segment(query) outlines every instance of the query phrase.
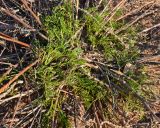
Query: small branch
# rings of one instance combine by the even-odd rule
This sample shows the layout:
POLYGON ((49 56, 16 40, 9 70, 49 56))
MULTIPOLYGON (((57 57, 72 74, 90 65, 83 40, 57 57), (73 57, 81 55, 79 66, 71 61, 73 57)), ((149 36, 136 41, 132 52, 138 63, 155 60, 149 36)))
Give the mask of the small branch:
POLYGON ((33 28, 22 20, 24 18, 21 18, 17 16, 12 12, 9 11, 11 10, 6 9, 2 7, 1 6, 0 10, 10 16, 14 19, 20 23, 26 28, 32 29, 33 28))
POLYGON ((36 61, 29 65, 21 71, 16 75, 13 77, 14 78, 10 80, 7 84, 3 85, 0 89, 0 94, 7 90, 12 83, 16 80, 27 71, 32 67, 37 64, 37 62, 40 60, 36 60, 36 61))
POLYGON ((26 1, 27 0, 21 0, 21 1, 24 5, 26 8, 24 9, 28 10, 35 19, 39 25, 43 25, 42 24, 39 18, 32 10, 28 5, 26 1))
POLYGON ((24 82, 22 81, 16 81, 18 82, 14 82, 9 89, 0 95, 0 100, 10 93, 14 87, 18 84, 20 84, 24 82))
MULTIPOLYGON (((0 11, 1 11, 5 13, 9 16, 13 18, 14 20, 19 22, 21 24, 27 29, 33 31, 35 31, 35 29, 31 26, 22 20, 23 18, 19 16, 18 16, 13 12, 9 10, 2 7, 1 6, 0 11)), ((38 35, 44 39, 48 41, 48 38, 44 35, 42 33, 38 32, 38 35)))
POLYGON ((1 32, 0 31, 0 35, 8 38, 12 38, 11 37, 1 32))
POLYGON ((30 45, 27 44, 23 42, 17 40, 9 36, 2 33, 0 33, 0 38, 8 41, 13 42, 26 47, 30 48, 30 45))
POLYGON ((8 98, 1 100, 0 101, 0 105, 1 105, 6 102, 10 101, 14 99, 18 99, 16 98, 27 96, 29 94, 35 93, 34 92, 34 90, 30 90, 28 91, 21 93, 23 94, 18 94, 8 98))

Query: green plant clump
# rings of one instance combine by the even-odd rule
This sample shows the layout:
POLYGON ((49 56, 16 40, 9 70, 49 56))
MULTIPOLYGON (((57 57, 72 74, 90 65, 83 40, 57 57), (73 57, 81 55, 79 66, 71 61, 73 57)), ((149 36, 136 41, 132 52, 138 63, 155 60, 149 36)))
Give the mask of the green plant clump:
MULTIPOLYGON (((49 41, 48 45, 42 45, 39 40, 39 45, 36 51, 37 57, 40 58, 40 63, 38 68, 36 68, 35 73, 37 84, 44 89, 44 94, 41 103, 47 110, 43 118, 42 125, 44 127, 51 127, 51 123, 55 118, 58 119, 58 125, 61 127, 70 127, 67 114, 63 110, 62 105, 66 102, 69 96, 66 92, 71 92, 70 96, 71 95, 78 96, 80 101, 82 102, 86 110, 92 107, 93 103, 100 101, 104 104, 106 103, 106 99, 109 99, 115 96, 113 92, 112 87, 108 88, 102 83, 104 83, 112 85, 112 83, 120 87, 124 88, 122 82, 119 82, 119 80, 110 76, 104 75, 102 78, 96 77, 99 81, 92 78, 92 74, 101 74, 103 75, 100 69, 94 70, 90 67, 86 66, 89 62, 85 58, 89 52, 97 52, 101 54, 103 59, 114 67, 119 71, 122 71, 124 67, 127 63, 132 63, 138 56, 137 48, 135 46, 135 40, 130 38, 131 34, 125 31, 120 33, 115 33, 115 31, 121 28, 125 23, 118 23, 113 19, 108 21, 104 19, 108 16, 109 12, 104 12, 101 16, 99 11, 95 8, 86 9, 87 13, 82 11, 83 17, 75 18, 74 7, 70 6, 70 4, 64 4, 54 8, 52 15, 45 17, 44 23, 48 33, 49 41)), ((130 87, 137 88, 133 91, 138 91, 139 84, 135 84, 132 80, 128 80, 130 87)), ((122 91, 118 91, 118 95, 124 94, 122 91)), ((126 108, 135 107, 132 103, 131 106, 126 108)), ((124 97, 124 100, 129 99, 124 97)), ((117 11, 118 15, 120 11, 117 11)), ((134 81, 138 81, 136 78, 134 81)))

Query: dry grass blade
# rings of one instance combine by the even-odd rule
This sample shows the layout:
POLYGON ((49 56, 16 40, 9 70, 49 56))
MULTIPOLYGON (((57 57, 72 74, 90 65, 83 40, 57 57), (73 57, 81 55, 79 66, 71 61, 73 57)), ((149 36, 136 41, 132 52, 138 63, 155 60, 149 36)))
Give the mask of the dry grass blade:
POLYGON ((0 34, 0 38, 5 40, 8 41, 13 42, 22 46, 30 48, 30 45, 27 44, 23 42, 17 40, 5 34, 1 33, 0 34))
POLYGON ((149 31, 155 28, 160 27, 160 23, 157 24, 151 27, 146 29, 139 33, 144 33, 149 31))
POLYGON ((117 34, 127 29, 137 22, 141 19, 145 17, 154 13, 154 11, 149 11, 151 12, 145 12, 134 20, 130 23, 125 25, 125 26, 121 28, 115 32, 117 34))
POLYGON ((109 0, 107 5, 105 7, 101 12, 100 15, 102 15, 108 8, 112 0, 109 0))
POLYGON ((114 128, 122 128, 122 127, 114 124, 108 121, 104 121, 100 124, 100 128, 104 128, 102 127, 106 124, 111 127, 114 128))
POLYGON ((142 58, 136 61, 139 63, 143 63, 148 61, 155 60, 159 61, 160 59, 160 55, 154 55, 156 56, 146 57, 142 58))
MULTIPOLYGON (((42 110, 41 106, 35 115, 29 128, 32 128, 34 124, 34 122, 35 122, 37 121, 35 121, 39 114, 40 114, 42 110)), ((39 122, 37 122, 37 123, 38 123, 39 122)))
POLYGON ((109 15, 110 16, 105 18, 106 22, 109 22, 113 17, 116 13, 116 10, 120 9, 124 4, 125 4, 126 0, 123 0, 115 7, 114 8, 109 15))
MULTIPOLYGON (((105 27, 106 24, 111 20, 112 20, 112 19, 116 13, 116 10, 120 9, 120 7, 121 9, 123 5, 124 7, 124 5, 126 1, 127 0, 123 0, 117 4, 108 15, 108 16, 104 18, 105 24, 101 26, 103 27, 101 28, 105 27)), ((100 15, 101 15, 105 12, 103 10, 100 15)), ((97 35, 98 35, 98 31, 97 33, 94 34, 97 35)), ((108 5, 107 4, 107 6, 108 6, 108 5)))
MULTIPOLYGON (((25 120, 26 119, 30 116, 34 114, 32 113, 34 113, 42 106, 40 105, 35 108, 32 108, 32 112, 31 110, 26 116, 22 118, 22 120, 17 123, 14 127, 16 128, 21 127, 19 126, 23 123, 26 123, 25 120)), ((34 117, 30 119, 29 122, 33 121, 34 117)))
POLYGON ((151 4, 155 3, 152 1, 153 2, 149 2, 142 6, 138 8, 133 10, 126 14, 118 18, 116 21, 119 21, 126 18, 127 17, 134 14, 138 12, 144 8, 150 5, 151 4))
MULTIPOLYGON (((16 105, 15 109, 13 113, 12 119, 13 121, 17 112, 18 108, 19 107, 22 96, 20 96, 16 105)), ((12 120, 9 125, 9 128, 12 128, 13 122, 12 120)))

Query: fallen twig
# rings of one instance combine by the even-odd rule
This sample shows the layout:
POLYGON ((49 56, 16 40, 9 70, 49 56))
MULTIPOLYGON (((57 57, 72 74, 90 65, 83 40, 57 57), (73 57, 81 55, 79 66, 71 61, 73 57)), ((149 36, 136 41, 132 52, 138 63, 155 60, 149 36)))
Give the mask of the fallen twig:
POLYGON ((0 35, 8 38, 12 38, 10 36, 5 34, 1 32, 0 31, 0 35))
POLYGON ((30 93, 31 95, 34 91, 35 90, 30 90, 28 91, 21 93, 23 94, 18 94, 8 98, 1 100, 0 101, 0 105, 2 105, 2 104, 11 100, 16 99, 20 97, 23 97, 29 94, 30 93))
POLYGON ((20 84, 24 82, 22 81, 16 81, 18 82, 14 82, 9 89, 0 95, 0 100, 4 97, 10 93, 15 86, 16 84, 20 84))
MULTIPOLYGON (((9 10, 2 7, 1 6, 0 10, 10 16, 21 24, 26 28, 31 31, 35 31, 35 29, 31 26, 22 20, 23 18, 22 17, 18 16, 13 12, 9 10)), ((36 31, 39 36, 48 41, 48 38, 43 34, 38 31, 36 31)))
POLYGON ((8 41, 13 42, 26 47, 30 48, 30 45, 23 42, 17 40, 5 34, 1 33, 0 34, 0 38, 8 41))
POLYGON ((28 5, 26 1, 27 0, 21 0, 21 1, 24 5, 26 10, 28 10, 35 19, 39 25, 43 25, 42 24, 39 18, 32 10, 28 5))
POLYGON ((10 85, 22 75, 27 71, 33 66, 36 65, 39 60, 36 60, 36 61, 26 67, 16 75, 13 77, 14 78, 10 80, 7 84, 3 85, 0 89, 0 95, 2 93, 9 88, 10 85))
POLYGON ((26 23, 21 19, 24 19, 19 17, 9 10, 2 7, 1 6, 0 10, 13 18, 20 23, 26 28, 32 29, 32 27, 26 23))

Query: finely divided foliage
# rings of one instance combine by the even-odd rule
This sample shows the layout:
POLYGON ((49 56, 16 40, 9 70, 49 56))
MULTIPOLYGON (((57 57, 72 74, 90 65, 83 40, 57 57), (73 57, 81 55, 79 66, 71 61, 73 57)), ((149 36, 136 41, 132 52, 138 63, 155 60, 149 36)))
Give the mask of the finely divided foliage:
MULTIPOLYGON (((146 76, 143 72, 143 68, 141 65, 137 65, 136 61, 139 56, 139 51, 136 45, 136 29, 129 26, 125 20, 123 20, 123 10, 121 8, 125 2, 124 0, 112 7, 109 6, 111 1, 107 3, 102 0, 98 1, 89 1, 84 3, 78 0, 73 1, 65 0, 53 7, 51 13, 43 16, 43 22, 35 15, 25 1, 26 0, 21 0, 25 7, 26 7, 36 20, 39 26, 34 25, 41 30, 32 31, 35 38, 31 45, 27 45, 22 42, 17 41, 6 35, 0 36, 2 37, 24 46, 24 45, 30 48, 28 55, 29 57, 29 62, 34 59, 36 59, 35 63, 30 65, 19 73, 15 76, 15 80, 22 76, 24 77, 26 83, 30 83, 34 93, 30 96, 31 106, 34 118, 32 119, 29 113, 26 118, 12 125, 16 127, 23 126, 23 121, 31 120, 31 127, 35 127, 40 123, 39 127, 46 128, 55 127, 53 128, 86 127, 93 127, 97 128, 101 127, 126 127, 130 126, 130 120, 127 120, 137 114, 138 118, 142 118, 144 114, 144 107, 154 115, 145 99, 145 95, 142 90, 141 86, 146 78, 146 76), (23 76, 24 72, 27 72, 27 76, 23 76), (33 101, 31 100, 34 96, 36 97, 33 101)), ((5 76, 0 78, 0 83, 11 78, 5 76)), ((13 95, 17 92, 13 90, 13 95)), ((7 88, 11 84, 7 84, 7 88)), ((13 113, 13 117, 17 114, 13 113)), ((25 111, 28 107, 26 106, 25 111)))
MULTIPOLYGON (((95 105, 101 105, 101 113, 103 117, 102 121, 110 117, 107 115, 118 108, 116 106, 123 104, 120 102, 126 101, 124 108, 124 111, 131 111, 135 109, 141 111, 140 103, 133 99, 132 91, 136 93, 139 90, 140 86, 138 82, 142 78, 137 76, 132 72, 128 71, 124 74, 122 74, 125 64, 134 62, 138 55, 137 49, 134 45, 135 41, 131 38, 134 30, 127 30, 117 34, 114 32, 123 26, 123 22, 117 22, 113 19, 108 21, 109 15, 108 11, 101 13, 97 7, 92 7, 86 10, 80 10, 76 20, 75 7, 65 3, 54 8, 52 14, 46 17, 44 23, 48 33, 49 41, 47 45, 38 44, 41 45, 36 52, 42 54, 37 54, 40 59, 40 66, 35 70, 37 78, 36 81, 40 81, 39 85, 44 87, 44 96, 42 99, 42 105, 47 108, 47 113, 44 115, 42 124, 46 127, 51 127, 51 120, 53 126, 64 127, 69 127, 74 124, 70 124, 69 116, 74 116, 66 113, 64 104, 71 105, 70 113, 74 113, 75 118, 78 118, 79 114, 79 110, 73 110, 75 102, 80 102, 82 106, 76 106, 76 109, 83 106, 85 110, 89 110, 93 111, 95 105), (116 99, 120 96, 124 97, 118 99, 116 99), (96 56, 96 54, 100 54, 100 56, 96 56), (68 99, 74 100, 72 102, 68 99)), ((94 120, 93 116, 90 112, 89 118, 94 120)), ((118 9, 115 15, 121 12, 118 9)), ((84 118, 83 120, 87 122, 84 118)))

